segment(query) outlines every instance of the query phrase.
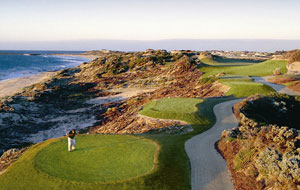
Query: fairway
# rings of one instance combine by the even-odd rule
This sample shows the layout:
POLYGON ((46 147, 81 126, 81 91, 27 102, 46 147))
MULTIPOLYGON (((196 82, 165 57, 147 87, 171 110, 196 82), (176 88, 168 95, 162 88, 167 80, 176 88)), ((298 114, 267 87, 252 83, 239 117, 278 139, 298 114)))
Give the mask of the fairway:
POLYGON ((280 69, 282 73, 286 73, 287 69, 286 68, 287 61, 283 60, 267 60, 269 61, 264 61, 264 62, 251 65, 243 66, 230 66, 226 67, 214 66, 207 66, 200 68, 200 71, 206 73, 202 76, 205 77, 212 75, 215 75, 222 72, 227 75, 233 75, 254 76, 264 76, 271 75, 275 69, 280 68, 280 69))
POLYGON ((244 59, 235 59, 220 57, 216 58, 213 58, 215 59, 209 58, 203 58, 202 57, 201 62, 207 65, 214 66, 241 66, 250 65, 262 62, 258 60, 244 59))
POLYGON ((143 138, 125 135, 85 135, 76 137, 77 149, 72 152, 67 152, 67 139, 63 138, 45 141, 44 143, 35 146, 30 149, 14 164, 9 168, 7 172, 0 176, 1 189, 9 189, 8 187, 15 189, 41 189, 62 189, 62 187, 69 189, 78 189, 76 186, 84 185, 87 190, 90 185, 95 185, 101 183, 112 183, 127 180, 149 174, 155 167, 158 148, 156 144, 149 140, 143 138))
POLYGON ((251 95, 257 94, 261 94, 265 95, 271 93, 269 92, 274 92, 274 89, 266 85, 260 83, 256 83, 248 76, 263 76, 272 75, 274 70, 279 68, 283 74, 287 72, 286 66, 287 62, 286 60, 268 60, 263 62, 255 64, 243 66, 221 66, 217 65, 211 66, 204 66, 200 68, 200 71, 204 73, 202 79, 209 81, 210 78, 216 78, 215 76, 220 73, 223 75, 217 80, 225 85, 230 87, 229 91, 226 92, 226 95, 232 95, 236 97, 247 97, 251 95))

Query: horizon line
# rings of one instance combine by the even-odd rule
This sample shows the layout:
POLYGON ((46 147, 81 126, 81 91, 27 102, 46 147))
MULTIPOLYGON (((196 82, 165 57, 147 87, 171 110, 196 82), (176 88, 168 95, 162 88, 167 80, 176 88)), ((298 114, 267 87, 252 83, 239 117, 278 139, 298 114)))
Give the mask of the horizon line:
POLYGON ((291 41, 296 41, 300 40, 300 37, 299 39, 295 39, 285 38, 287 39, 282 38, 276 39, 278 38, 183 38, 157 39, 150 40, 144 39, 104 39, 98 38, 100 39, 66 39, 48 40, 6 40, 0 40, 0 42, 51 42, 70 41, 139 41, 148 42, 163 41, 182 40, 245 40, 249 41, 256 40, 256 41, 261 40, 273 40, 284 41, 282 40, 291 41))

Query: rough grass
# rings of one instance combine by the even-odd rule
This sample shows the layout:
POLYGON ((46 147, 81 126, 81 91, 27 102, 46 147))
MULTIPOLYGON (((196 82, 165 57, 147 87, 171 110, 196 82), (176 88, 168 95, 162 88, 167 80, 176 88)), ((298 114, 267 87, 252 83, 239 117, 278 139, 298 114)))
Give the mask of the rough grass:
POLYGON ((200 70, 201 71, 205 73, 202 77, 206 77, 211 75, 215 75, 222 72, 229 75, 233 75, 254 76, 265 76, 273 74, 273 72, 276 68, 280 68, 282 73, 286 73, 287 72, 286 67, 287 61, 285 60, 269 60, 261 63, 251 65, 243 66, 231 66, 227 67, 209 66, 201 67, 200 70))
POLYGON ((203 99, 191 98, 169 98, 165 99, 155 100, 145 105, 143 109, 139 112, 143 115, 155 118, 170 119, 172 119, 181 120, 191 124, 206 124, 210 122, 207 119, 203 117, 201 113, 199 113, 199 109, 198 107, 203 101, 203 99))
POLYGON ((153 171, 157 158, 157 153, 158 149, 157 145, 149 140, 143 138, 123 135, 86 135, 77 137, 77 149, 71 153, 67 151, 67 138, 49 140, 41 144, 36 145, 27 151, 16 163, 11 166, 7 172, 0 176, 1 189, 97 189, 96 186, 106 188, 108 185, 104 183, 116 184, 119 181, 126 180, 147 174, 153 171))

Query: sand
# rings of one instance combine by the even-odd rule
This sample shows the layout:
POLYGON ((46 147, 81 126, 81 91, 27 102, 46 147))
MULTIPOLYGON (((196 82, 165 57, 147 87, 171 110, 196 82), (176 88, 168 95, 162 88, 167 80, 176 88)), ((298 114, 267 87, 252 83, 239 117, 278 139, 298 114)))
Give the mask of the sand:
POLYGON ((45 72, 43 73, 39 73, 39 74, 28 77, 24 77, 20 78, 6 80, 4 81, 0 81, 0 98, 6 96, 10 96, 16 93, 22 89, 22 88, 33 85, 33 84, 45 81, 50 78, 56 74, 56 72, 45 72))
POLYGON ((124 88, 122 89, 114 89, 109 91, 112 92, 120 92, 119 94, 110 96, 100 97, 95 98, 87 101, 88 104, 97 104, 95 105, 104 104, 110 102, 119 102, 134 96, 136 96, 140 94, 148 92, 151 92, 157 89, 155 88, 134 88, 124 88))

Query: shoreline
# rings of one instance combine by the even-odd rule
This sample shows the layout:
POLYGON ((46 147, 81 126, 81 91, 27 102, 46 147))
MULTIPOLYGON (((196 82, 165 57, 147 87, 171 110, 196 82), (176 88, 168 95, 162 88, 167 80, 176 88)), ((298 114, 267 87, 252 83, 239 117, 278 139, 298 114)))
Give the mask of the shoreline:
MULTIPOLYGON (((35 74, 31 76, 25 77, 20 77, 2 80, 0 80, 0 98, 6 97, 7 96, 11 96, 19 92, 20 91, 24 88, 32 85, 38 83, 45 81, 49 79, 55 75, 55 74, 60 71, 64 69, 62 68, 63 69, 52 71, 48 71, 35 74)), ((89 59, 88 62, 100 56, 87 55, 75 54, 51 54, 51 56, 61 56, 80 57, 89 59)), ((82 61, 80 65, 83 63, 82 61)))
POLYGON ((91 59, 88 61, 91 61, 101 56, 93 55, 78 54, 51 54, 51 56, 65 56, 78 57, 91 59))
POLYGON ((49 72, 45 72, 39 73, 35 75, 27 77, 23 77, 11 79, 7 79, 2 81, 0 81, 0 98, 2 98, 6 96, 11 96, 17 93, 23 89, 24 88, 40 82, 45 81, 49 79, 54 76, 57 72, 58 71, 47 71, 49 72))

